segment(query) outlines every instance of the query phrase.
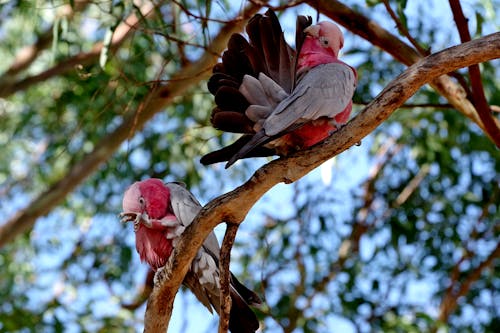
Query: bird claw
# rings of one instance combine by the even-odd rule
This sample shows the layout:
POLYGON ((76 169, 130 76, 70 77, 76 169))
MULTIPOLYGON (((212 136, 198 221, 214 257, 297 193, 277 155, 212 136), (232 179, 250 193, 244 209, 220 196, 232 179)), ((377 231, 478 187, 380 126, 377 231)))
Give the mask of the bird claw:
POLYGON ((166 266, 164 266, 157 269, 153 280, 154 286, 156 287, 160 286, 163 282, 164 281, 168 279, 168 274, 169 276, 168 269, 167 270, 166 266))
POLYGON ((123 223, 133 222, 134 224, 134 231, 137 231, 139 227, 139 224, 143 223, 146 227, 151 227, 151 223, 147 214, 132 212, 123 212, 119 214, 120 218, 120 221, 123 223))

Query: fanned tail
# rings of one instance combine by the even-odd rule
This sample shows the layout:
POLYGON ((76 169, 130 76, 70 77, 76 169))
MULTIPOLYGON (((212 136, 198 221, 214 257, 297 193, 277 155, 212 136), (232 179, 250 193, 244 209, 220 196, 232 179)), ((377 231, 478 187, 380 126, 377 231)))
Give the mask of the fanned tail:
MULTIPOLYGON (((244 113, 251 104, 239 90, 245 74, 258 78, 260 73, 265 74, 279 85, 287 94, 293 90, 295 83, 295 73, 297 53, 285 41, 283 32, 276 14, 270 9, 264 14, 256 14, 249 21, 246 27, 248 41, 240 34, 233 34, 228 43, 228 49, 223 53, 221 62, 214 66, 213 73, 208 82, 208 89, 214 95, 216 106, 212 111, 210 120, 214 128, 227 132, 254 135, 259 127, 254 125, 264 119, 251 119, 244 113)), ((236 153, 235 148, 240 142, 234 146, 210 153, 202 157, 201 161, 204 165, 228 160, 236 153)), ((296 45, 300 47, 305 37, 302 30, 312 23, 312 18, 299 15, 297 22, 296 45)), ((263 149, 255 148, 252 154, 249 153, 242 155, 246 157, 276 155, 276 150, 267 148, 263 149)))

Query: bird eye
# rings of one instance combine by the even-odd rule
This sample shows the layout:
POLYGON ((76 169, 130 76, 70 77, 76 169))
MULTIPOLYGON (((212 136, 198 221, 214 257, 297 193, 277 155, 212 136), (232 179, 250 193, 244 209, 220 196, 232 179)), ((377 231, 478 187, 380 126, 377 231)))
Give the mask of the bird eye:
POLYGON ((145 203, 145 201, 143 197, 140 197, 139 199, 139 203, 143 206, 145 203))
POLYGON ((329 45, 329 42, 327 38, 323 36, 320 36, 319 39, 320 43, 324 46, 325 46, 325 47, 329 45))

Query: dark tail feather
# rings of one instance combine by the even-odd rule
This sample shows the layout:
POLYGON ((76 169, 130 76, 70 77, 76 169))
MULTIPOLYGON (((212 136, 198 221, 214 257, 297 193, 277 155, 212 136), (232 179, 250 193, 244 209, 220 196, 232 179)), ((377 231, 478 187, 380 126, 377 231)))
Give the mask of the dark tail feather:
MULTIPOLYGON (((239 90, 243 78, 245 74, 256 77, 261 72, 272 78, 277 83, 287 92, 291 92, 295 86, 296 78, 296 66, 298 52, 294 51, 286 42, 277 16, 271 9, 264 14, 256 14, 249 21, 246 27, 248 40, 240 34, 233 34, 228 43, 228 49, 222 54, 222 62, 215 65, 213 69, 213 73, 207 84, 209 90, 215 97, 216 106, 212 111, 210 120, 214 128, 228 132, 252 134, 255 122, 248 118, 245 111, 250 104, 239 90)), ((201 158, 201 163, 205 165, 229 160, 225 168, 233 164, 236 160, 248 157, 255 157, 277 155, 275 150, 262 147, 263 144, 274 139, 258 133, 254 135, 244 135, 233 144, 220 150, 207 154, 201 158)), ((304 29, 312 23, 311 17, 299 16, 297 19, 296 46, 299 51, 305 38, 304 29)))
POLYGON ((246 302, 235 291, 231 290, 232 308, 231 306, 229 325, 229 330, 233 333, 254 333, 259 327, 259 322, 256 315, 250 308, 246 302))
MULTIPOLYGON (((208 165, 220 162, 228 161, 231 157, 240 151, 240 149, 252 139, 253 135, 243 135, 237 140, 233 143, 221 149, 207 154, 202 157, 199 161, 204 165, 208 165)), ((271 149, 260 146, 254 149, 243 158, 254 157, 263 157, 276 155, 275 151, 271 149)))
POLYGON ((258 147, 274 139, 268 136, 267 136, 263 130, 259 131, 259 132, 252 136, 251 140, 246 143, 238 152, 229 159, 225 167, 225 168, 229 168, 233 164, 239 159, 246 157, 249 153, 258 147))
MULTIPOLYGON (((300 52, 306 36, 303 31, 312 24, 312 18, 309 16, 303 16, 301 15, 297 17, 296 24, 296 34, 295 39, 296 55, 294 59, 293 68, 294 74, 296 74, 297 65, 300 52)), ((293 86, 295 86, 297 79, 296 75, 294 75, 293 80, 293 86)))
POLYGON ((249 104, 245 97, 240 93, 238 89, 245 74, 257 77, 260 72, 264 73, 281 85, 285 91, 291 92, 294 73, 291 59, 295 56, 295 52, 286 42, 278 19, 272 10, 268 10, 265 15, 257 14, 251 18, 246 28, 249 38, 248 42, 241 34, 233 34, 228 41, 228 49, 222 54, 222 62, 215 65, 213 69, 213 73, 207 84, 209 90, 214 96, 217 107, 212 110, 211 122, 214 127, 223 131, 242 133, 248 133, 248 128, 253 128, 254 122, 246 116, 245 111, 249 104), (235 117, 237 121, 233 124, 235 117))
POLYGON ((258 295, 253 291, 248 288, 240 282, 239 282, 235 276, 231 273, 231 284, 234 288, 244 300, 247 304, 255 306, 261 305, 262 301, 258 295))

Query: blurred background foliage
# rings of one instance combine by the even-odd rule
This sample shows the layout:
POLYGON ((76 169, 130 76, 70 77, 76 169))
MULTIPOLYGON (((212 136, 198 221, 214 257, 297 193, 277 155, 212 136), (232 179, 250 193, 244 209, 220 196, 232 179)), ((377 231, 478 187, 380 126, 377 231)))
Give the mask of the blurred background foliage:
MULTIPOLYGON (((451 107, 433 90, 426 85, 387 121, 362 142, 294 184, 277 186, 256 205, 239 231, 232 261, 233 271, 263 296, 267 305, 258 310, 265 332, 423 332, 494 332, 500 325, 499 227, 500 177, 499 151, 477 126, 451 107)), ((3 0, 0 4, 0 203, 6 221, 62 177, 120 124, 127 111, 137 109, 153 86, 165 83, 181 68, 200 57, 213 36, 244 7, 245 1, 155 1, 152 12, 141 12, 148 1, 43 1, 3 0), (135 14, 140 23, 117 47, 111 47, 111 37, 119 25, 135 14), (14 66, 31 48, 37 52, 23 67, 14 66), (100 42, 104 48, 89 56, 100 42)), ((39 217, 34 228, 0 249, 0 332, 118 332, 142 330, 144 303, 140 295, 148 270, 135 253, 133 230, 118 223, 122 193, 133 181, 149 177, 183 181, 204 203, 242 183, 265 159, 240 162, 227 171, 221 165, 202 167, 198 157, 234 139, 230 134, 221 135, 209 126, 212 98, 203 81, 160 112, 138 132, 131 128, 130 138, 92 175, 46 216, 39 217)), ((356 0, 343 2, 395 34, 399 34, 383 2, 388 3, 411 35, 424 47, 436 51, 460 43, 448 2, 356 0)), ((365 40, 345 30, 344 60, 357 68, 359 76, 354 115, 406 67, 365 40)), ((178 296, 172 332, 214 331, 216 320, 188 294, 178 296), (194 324, 187 319, 197 313, 194 324)), ((473 38, 497 31, 500 3, 496 0, 461 1, 473 38)), ((489 105, 500 105, 500 64, 497 60, 481 65, 484 89, 489 105)), ((279 12, 286 36, 292 43, 296 14, 318 15, 314 8, 299 3, 279 12)), ((467 70, 458 72, 467 84, 467 70)), ((273 6, 287 5, 273 1, 273 6)))

